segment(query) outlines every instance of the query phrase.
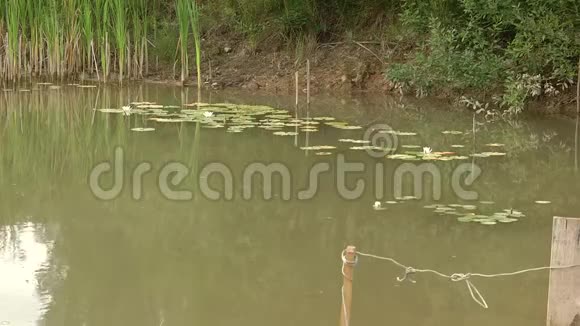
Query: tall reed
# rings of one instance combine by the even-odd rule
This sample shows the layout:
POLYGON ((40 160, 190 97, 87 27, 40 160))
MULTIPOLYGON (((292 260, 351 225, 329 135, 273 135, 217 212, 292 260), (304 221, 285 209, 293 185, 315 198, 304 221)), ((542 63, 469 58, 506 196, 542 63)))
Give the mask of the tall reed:
POLYGON ((117 72, 120 80, 127 77, 142 77, 147 70, 150 24, 167 17, 164 3, 179 2, 190 3, 184 0, 8 0, 0 4, 0 79, 15 80, 23 76, 43 76, 60 78, 81 73, 96 73, 98 79, 106 81, 111 72, 117 72))
POLYGON ((176 14, 179 26, 179 44, 181 68, 181 77, 180 79, 182 83, 185 81, 189 74, 188 67, 188 46, 189 28, 190 24, 189 20, 190 14, 190 9, 189 0, 176 0, 176 14))
POLYGON ((126 23, 125 0, 113 0, 114 23, 114 27, 117 50, 117 57, 118 61, 119 81, 122 81, 125 64, 126 44, 127 43, 126 36, 126 23))
POLYGON ((199 90, 201 87, 201 40, 200 19, 199 8, 196 1, 192 0, 190 7, 190 19, 194 40, 195 48, 195 52, 197 79, 197 84, 199 90))

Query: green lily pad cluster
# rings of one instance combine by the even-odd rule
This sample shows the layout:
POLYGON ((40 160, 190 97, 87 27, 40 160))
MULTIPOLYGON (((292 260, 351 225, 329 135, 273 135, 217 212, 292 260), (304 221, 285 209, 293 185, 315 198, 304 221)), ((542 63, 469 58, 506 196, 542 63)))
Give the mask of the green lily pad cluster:
POLYGON ((478 207, 474 205, 451 204, 447 205, 439 204, 424 206, 428 209, 433 209, 433 212, 439 215, 443 215, 456 216, 458 222, 467 223, 478 223, 484 225, 495 225, 499 223, 503 223, 505 224, 517 222, 521 218, 525 217, 525 214, 519 211, 512 209, 508 209, 490 214, 485 214, 477 213, 478 207))
POLYGON ((333 117, 321 117, 302 119, 295 119, 288 111, 267 106, 221 103, 216 104, 200 103, 187 104, 182 107, 171 105, 163 105, 152 102, 133 102, 122 108, 111 108, 97 109, 104 113, 116 113, 128 115, 133 114, 147 116, 148 120, 160 123, 179 123, 186 122, 201 123, 204 128, 212 129, 225 128, 227 133, 239 133, 251 128, 260 128, 265 130, 274 131, 275 136, 297 136, 297 130, 287 132, 287 128, 293 128, 308 133, 317 132, 320 121, 334 121, 333 117))
MULTIPOLYGON (((105 108, 97 110, 104 113, 114 113, 126 115, 140 115, 155 123, 200 123, 205 129, 218 129, 223 128, 228 133, 241 133, 252 128, 258 128, 272 132, 276 136, 296 136, 300 133, 313 133, 318 132, 322 125, 344 130, 360 130, 362 126, 352 125, 327 116, 299 118, 295 117, 286 110, 273 108, 269 106, 222 103, 213 104, 205 103, 196 103, 186 104, 182 106, 168 105, 142 101, 134 102, 120 108, 105 108)), ((418 144, 403 144, 396 148, 387 148, 388 144, 384 146, 377 146, 367 139, 340 138, 338 142, 348 146, 350 150, 382 152, 387 159, 409 161, 443 161, 466 160, 470 157, 483 158, 505 156, 504 152, 493 151, 471 154, 459 154, 455 152, 466 146, 460 144, 450 145, 455 151, 433 151, 428 147, 423 148, 418 144)), ((319 155, 328 155, 335 146, 326 145, 302 147, 303 150, 323 151, 319 155)), ((417 132, 386 129, 377 132, 396 136, 416 136, 417 132)), ((445 130, 442 134, 460 135, 465 133, 455 130, 445 130)), ((151 131, 156 130, 143 125, 141 128, 134 128, 134 131, 151 131)), ((504 144, 490 143, 485 146, 496 148, 504 146, 504 144)))

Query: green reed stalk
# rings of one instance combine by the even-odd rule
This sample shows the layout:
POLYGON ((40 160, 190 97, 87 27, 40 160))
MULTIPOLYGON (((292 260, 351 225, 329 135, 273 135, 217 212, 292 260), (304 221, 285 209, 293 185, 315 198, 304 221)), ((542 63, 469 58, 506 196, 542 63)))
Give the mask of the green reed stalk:
POLYGON ((18 59, 18 47, 20 8, 19 4, 23 1, 21 0, 14 0, 13 2, 7 1, 6 4, 6 20, 8 39, 8 43, 7 52, 8 50, 7 58, 9 61, 8 74, 8 78, 12 78, 14 80, 16 77, 17 72, 17 68, 16 64, 18 59))
MULTIPOLYGON (((92 72, 93 68, 93 63, 92 55, 94 35, 93 22, 93 8, 91 4, 91 0, 81 0, 81 12, 82 28, 84 39, 84 50, 85 52, 84 57, 86 61, 83 66, 89 71, 92 72)), ((99 69, 95 67, 94 68, 99 69)))
POLYGON ((106 82, 109 74, 110 68, 110 60, 111 56, 110 49, 109 37, 110 33, 109 29, 110 27, 110 18, 109 13, 111 6, 111 0, 97 0, 98 8, 96 11, 98 15, 99 19, 96 20, 100 22, 99 33, 99 38, 101 41, 100 45, 101 69, 103 73, 104 81, 106 82))
POLYGON ((58 24, 56 20, 56 1, 52 0, 45 9, 46 13, 42 18, 43 34, 43 39, 46 44, 47 54, 48 74, 52 76, 56 74, 57 70, 58 58, 58 24))
POLYGON ((114 23, 115 38, 117 47, 117 54, 119 74, 119 82, 122 82, 125 60, 125 54, 127 41, 126 36, 126 11, 125 0, 114 0, 113 4, 113 9, 115 18, 114 23))
POLYGON ((199 8, 197 4, 196 0, 192 0, 190 7, 190 20, 192 28, 195 46, 196 59, 197 81, 198 90, 201 89, 201 38, 200 23, 199 8))
POLYGON ((181 60, 181 82, 184 83, 186 79, 189 74, 188 67, 188 41, 189 31, 190 21, 189 23, 190 15, 190 11, 191 7, 188 3, 189 0, 176 0, 176 11, 179 27, 179 45, 181 60))

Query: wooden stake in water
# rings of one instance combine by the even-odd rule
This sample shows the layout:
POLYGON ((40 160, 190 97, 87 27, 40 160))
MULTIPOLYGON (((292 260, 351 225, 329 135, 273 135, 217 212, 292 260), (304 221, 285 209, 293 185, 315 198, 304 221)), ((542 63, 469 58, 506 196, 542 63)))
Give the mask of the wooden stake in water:
POLYGON ((354 269, 356 262, 356 247, 352 246, 348 246, 343 253, 343 263, 342 272, 343 276, 342 297, 341 309, 340 318, 340 326, 348 326, 350 322, 351 311, 352 295, 352 285, 353 281, 354 269))
POLYGON ((576 117, 576 131, 574 134, 574 171, 578 172, 578 127, 580 127, 580 115, 579 115, 577 116, 576 117))
POLYGON ((577 115, 580 115, 580 58, 579 56, 578 67, 578 71, 577 88, 577 115))
POLYGON ((295 73, 295 104, 296 108, 298 107, 299 91, 299 74, 297 70, 295 73))
POLYGON ((307 95, 307 105, 310 105, 310 70, 310 62, 311 61, 307 60, 307 95))
MULTIPOLYGON (((296 90, 295 109, 295 118, 298 119, 298 82, 299 84, 298 76, 298 72, 295 72, 295 86, 296 90)), ((296 134, 294 137, 294 143, 295 147, 298 147, 298 126, 296 126, 295 129, 296 134)))
MULTIPOLYGON (((547 326, 580 326, 580 268, 572 268, 568 269, 563 269, 551 270, 550 275, 547 322, 547 326)), ((576 218, 554 217, 552 235, 551 266, 567 266, 580 264, 580 219, 576 218)))

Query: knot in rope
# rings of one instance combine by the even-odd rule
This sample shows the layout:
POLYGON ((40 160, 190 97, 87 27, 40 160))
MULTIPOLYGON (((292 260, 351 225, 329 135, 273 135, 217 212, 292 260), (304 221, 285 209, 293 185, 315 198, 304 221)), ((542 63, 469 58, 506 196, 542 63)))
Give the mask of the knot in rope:
POLYGON ((450 276, 450 280, 454 282, 458 282, 470 279, 471 275, 470 273, 462 274, 464 273, 455 273, 450 276))
POLYGON ((358 255, 355 255, 355 256, 354 260, 348 260, 348 258, 346 256, 346 250, 343 250, 341 255, 343 264, 349 265, 356 266, 358 262, 358 255))

